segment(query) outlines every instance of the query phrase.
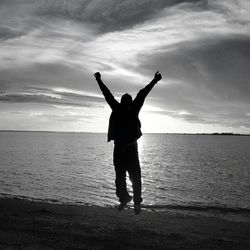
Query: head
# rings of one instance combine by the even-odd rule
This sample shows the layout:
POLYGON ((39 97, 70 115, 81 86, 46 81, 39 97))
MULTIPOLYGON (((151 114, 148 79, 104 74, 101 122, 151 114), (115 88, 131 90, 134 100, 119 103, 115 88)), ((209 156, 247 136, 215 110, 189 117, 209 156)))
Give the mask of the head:
POLYGON ((121 102, 120 103, 125 106, 130 106, 132 103, 132 96, 129 94, 128 93, 124 94, 121 98, 121 102))

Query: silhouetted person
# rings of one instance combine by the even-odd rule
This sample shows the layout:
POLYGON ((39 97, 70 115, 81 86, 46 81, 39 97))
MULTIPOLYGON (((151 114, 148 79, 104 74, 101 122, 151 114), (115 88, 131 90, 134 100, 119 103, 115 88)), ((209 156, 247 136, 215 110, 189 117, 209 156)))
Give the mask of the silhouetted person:
POLYGON ((115 182, 116 186, 116 194, 119 199, 120 203, 118 210, 124 209, 127 203, 131 201, 132 199, 127 190, 126 181, 126 172, 128 172, 132 185, 133 190, 134 212, 135 214, 139 214, 141 210, 141 206, 140 205, 142 201, 141 192, 141 172, 138 154, 137 141, 142 135, 140 121, 138 117, 141 108, 142 108, 145 98, 157 82, 162 78, 160 73, 157 71, 152 81, 147 86, 140 90, 134 100, 132 98, 130 94, 124 94, 121 98, 120 103, 116 100, 110 91, 102 81, 100 72, 95 73, 94 75, 103 94, 112 111, 109 121, 108 137, 108 141, 114 140, 114 148, 113 161, 115 168, 116 178, 115 182))

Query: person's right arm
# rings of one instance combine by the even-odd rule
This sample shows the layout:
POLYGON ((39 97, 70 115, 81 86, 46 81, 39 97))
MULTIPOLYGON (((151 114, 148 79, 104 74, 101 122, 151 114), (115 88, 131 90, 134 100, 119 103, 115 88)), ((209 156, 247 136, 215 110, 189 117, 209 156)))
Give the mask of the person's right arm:
POLYGON ((119 102, 115 99, 113 95, 107 87, 103 82, 101 78, 101 74, 98 72, 97 71, 94 75, 97 82, 105 98, 105 99, 111 108, 112 110, 116 108, 119 104, 119 102))

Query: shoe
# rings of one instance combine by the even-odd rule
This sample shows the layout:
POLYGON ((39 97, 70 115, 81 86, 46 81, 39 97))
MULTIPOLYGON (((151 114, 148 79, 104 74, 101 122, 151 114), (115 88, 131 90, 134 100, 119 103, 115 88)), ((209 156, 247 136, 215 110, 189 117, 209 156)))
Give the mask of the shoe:
POLYGON ((132 200, 132 196, 128 196, 128 198, 124 201, 119 204, 117 208, 119 210, 117 211, 121 211, 126 207, 127 203, 128 203, 132 200))
POLYGON ((141 204, 134 204, 134 214, 136 215, 140 214, 141 210, 141 204))

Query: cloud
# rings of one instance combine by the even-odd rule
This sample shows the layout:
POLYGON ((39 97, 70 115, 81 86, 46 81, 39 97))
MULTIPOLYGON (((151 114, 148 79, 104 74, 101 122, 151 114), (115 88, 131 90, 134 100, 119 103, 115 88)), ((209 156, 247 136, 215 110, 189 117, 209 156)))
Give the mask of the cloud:
POLYGON ((181 3, 197 3, 204 2, 201 0, 172 0, 168 1, 162 0, 143 0, 139 1, 127 0, 107 0, 103 1, 97 0, 73 1, 65 0, 63 1, 54 0, 50 1, 43 1, 43 4, 38 8, 37 13, 42 16, 57 17, 74 20, 92 25, 92 27, 97 29, 98 33, 104 33, 123 30, 131 28, 135 25, 143 23, 148 20, 153 18, 163 9, 181 3))
MULTIPOLYGON (((171 50, 178 48, 182 49, 187 44, 199 42, 202 43, 210 42, 213 38, 217 40, 224 37, 250 36, 250 27, 242 23, 242 19, 239 8, 235 7, 232 1, 230 5, 223 1, 220 5, 218 1, 209 1, 198 1, 194 3, 185 3, 169 6, 165 8, 156 16, 146 22, 138 24, 127 30, 111 32, 98 37, 88 45, 88 49, 85 55, 92 58, 90 65, 105 71, 105 74, 122 75, 142 83, 153 74, 145 70, 141 66, 139 61, 141 54, 145 56, 150 55, 146 60, 151 61, 151 55, 162 53, 164 54, 166 49, 171 50)), ((150 68, 153 70, 160 68, 160 62, 154 61, 154 65, 150 68)))
POLYGON ((250 74, 248 70, 248 66, 250 62, 250 37, 239 36, 237 37, 226 37, 214 38, 203 40, 199 40, 177 44, 169 50, 167 46, 159 52, 146 55, 141 55, 138 57, 140 62, 138 67, 145 69, 145 71, 150 71, 153 65, 159 65, 161 69, 167 73, 167 77, 172 80, 184 82, 195 85, 197 87, 205 87, 211 92, 221 98, 240 98, 244 100, 249 100, 249 86, 248 81, 250 74))
POLYGON ((36 117, 42 119, 44 119, 51 122, 52 121, 62 123, 75 123, 79 121, 90 121, 97 117, 94 115, 82 114, 70 112, 67 113, 59 114, 33 113, 27 115, 31 115, 32 117, 36 117))
MULTIPOLYGON (((90 35, 91 33, 96 35, 110 32, 119 31, 132 28, 136 25, 141 24, 158 16, 161 11, 167 8, 184 3, 187 4, 187 3, 196 5, 203 4, 205 0, 171 0, 167 1, 163 0, 142 0, 138 1, 128 0, 106 0, 102 1, 98 0, 45 0, 33 1, 25 0, 19 1, 15 0, 9 1, 4 0, 0 2, 1 6, 0 14, 3 24, 7 27, 14 28, 25 33, 39 29, 48 30, 52 34, 59 35, 62 30, 69 32, 70 35, 71 33, 70 29, 66 30, 69 23, 78 28, 78 31, 81 31, 81 26, 87 28, 86 32, 90 35), (63 23, 64 25, 55 26, 55 23, 63 23)), ((79 38, 81 35, 74 34, 79 38)), ((62 35, 67 36, 67 32, 62 35)), ((82 31, 81 36, 85 35, 82 31)))
POLYGON ((249 29, 248 25, 250 21, 249 13, 250 5, 249 1, 247 0, 208 0, 208 5, 212 10, 222 14, 225 18, 225 21, 229 23, 231 25, 235 27, 239 26, 239 24, 242 28, 244 26, 249 29))
POLYGON ((164 113, 172 117, 182 118, 187 121, 202 123, 217 123, 230 126, 243 126, 250 127, 247 125, 250 121, 247 114, 250 104, 250 89, 249 85, 250 73, 248 69, 250 62, 250 37, 241 36, 239 37, 228 37, 212 38, 209 40, 199 40, 188 43, 176 44, 176 47, 169 50, 167 47, 159 53, 155 53, 151 55, 141 55, 139 61, 141 62, 138 67, 142 68, 146 71, 150 71, 153 66, 158 64, 161 71, 166 72, 165 78, 168 78, 168 84, 161 86, 161 82, 154 90, 154 95, 159 98, 157 102, 160 107, 166 110, 164 113), (189 114, 179 114, 179 110, 186 110, 189 114), (167 112, 171 110, 174 112, 167 112))
POLYGON ((37 103, 49 105, 60 105, 82 107, 97 107, 104 102, 104 98, 95 96, 79 94, 78 93, 57 91, 42 88, 38 88, 29 88, 30 92, 28 93, 4 93, 0 94, 0 102, 9 103, 37 103))
POLYGON ((11 29, 7 27, 0 26, 0 41, 2 40, 6 40, 16 38, 22 36, 23 34, 22 32, 14 30, 15 29, 11 29))
POLYGON ((71 65, 66 65, 60 62, 56 63, 34 63, 31 65, 21 65, 18 67, 0 69, 0 89, 8 92, 11 91, 17 91, 24 92, 29 86, 44 88, 60 87, 65 88, 82 90, 89 91, 97 90, 94 79, 92 74, 82 69, 77 68, 71 65))
POLYGON ((250 73, 248 69, 250 62, 250 38, 242 36, 240 37, 228 37, 206 40, 199 40, 183 44, 177 44, 175 49, 168 50, 168 46, 160 52, 145 56, 146 55, 141 55, 139 60, 141 61, 139 67, 149 71, 152 67, 154 65, 158 64, 163 71, 167 72, 166 77, 174 81, 185 83, 187 87, 194 87, 198 90, 206 91, 212 95, 222 101, 227 100, 233 101, 236 100, 244 102, 249 102, 250 91, 249 84, 250 73))

